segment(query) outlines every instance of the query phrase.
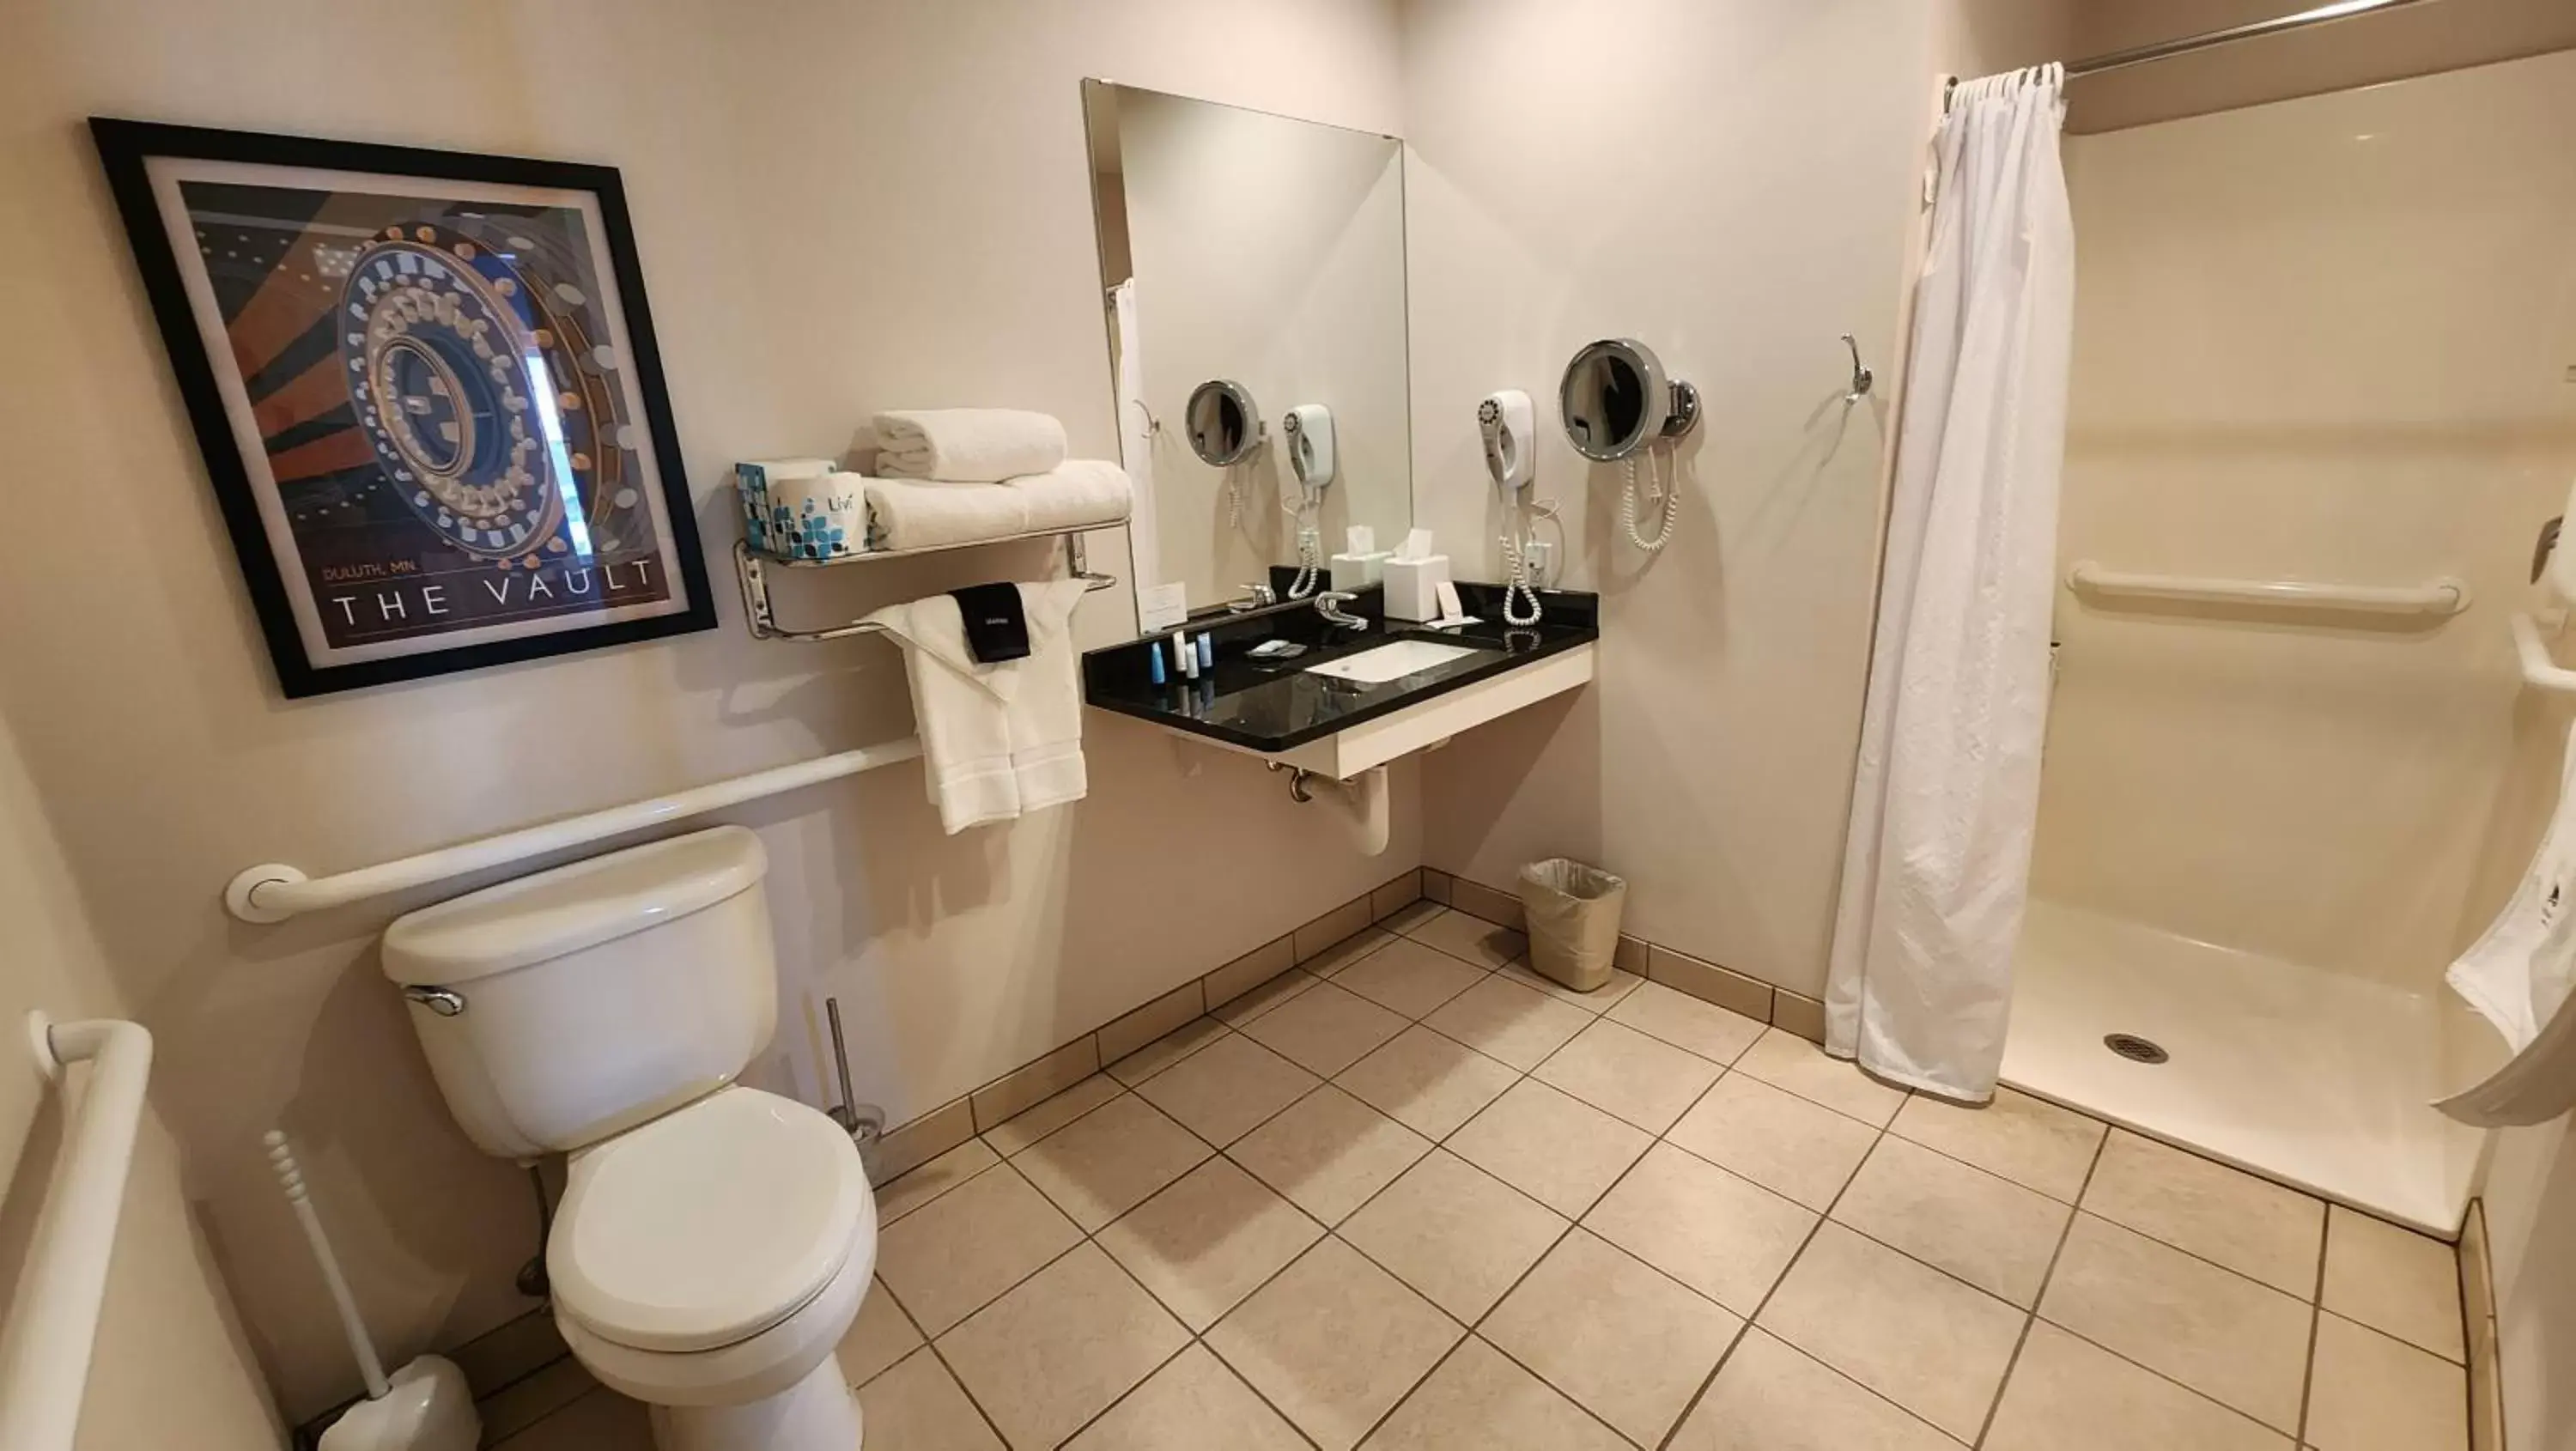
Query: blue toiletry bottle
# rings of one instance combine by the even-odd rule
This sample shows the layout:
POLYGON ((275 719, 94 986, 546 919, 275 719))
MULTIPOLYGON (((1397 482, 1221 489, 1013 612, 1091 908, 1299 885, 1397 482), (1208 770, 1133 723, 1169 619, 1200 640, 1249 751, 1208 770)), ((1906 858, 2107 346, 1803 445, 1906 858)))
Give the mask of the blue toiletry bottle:
POLYGON ((1149 644, 1149 680, 1152 685, 1159 686, 1166 684, 1167 678, 1161 641, 1157 640, 1149 644))

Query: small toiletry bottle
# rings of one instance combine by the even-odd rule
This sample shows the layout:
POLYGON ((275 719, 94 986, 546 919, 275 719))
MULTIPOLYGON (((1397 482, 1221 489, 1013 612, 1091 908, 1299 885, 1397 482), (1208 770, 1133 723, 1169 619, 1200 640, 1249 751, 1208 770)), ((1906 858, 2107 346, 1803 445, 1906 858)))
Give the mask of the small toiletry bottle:
POLYGON ((1155 686, 1161 686, 1167 683, 1167 676, 1163 653, 1163 643, 1159 640, 1150 642, 1148 651, 1149 667, 1149 683, 1155 686))
POLYGON ((1200 673, 1198 653, 1188 637, 1184 635, 1179 638, 1177 647, 1180 653, 1180 663, 1184 677, 1195 682, 1200 673))
POLYGON ((1212 633, 1202 632, 1197 638, 1197 665, 1202 672, 1213 672, 1213 650, 1212 633))

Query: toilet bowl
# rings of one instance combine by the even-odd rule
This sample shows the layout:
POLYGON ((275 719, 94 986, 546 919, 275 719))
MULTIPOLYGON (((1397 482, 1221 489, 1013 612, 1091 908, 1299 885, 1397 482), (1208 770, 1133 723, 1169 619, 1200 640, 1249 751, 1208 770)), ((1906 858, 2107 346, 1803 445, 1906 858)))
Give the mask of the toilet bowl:
POLYGON ((759 886, 767 865, 757 836, 741 827, 721 827, 557 868, 408 914, 387 928, 382 951, 453 1117, 485 1152, 525 1162, 556 1151, 568 1155, 565 1193, 545 1248, 557 1324, 575 1356, 607 1387, 647 1404, 661 1451, 855 1451, 861 1416, 834 1354, 872 1281, 876 1243, 874 1196, 850 1136, 818 1109, 736 1083, 775 1032, 773 940, 759 886))

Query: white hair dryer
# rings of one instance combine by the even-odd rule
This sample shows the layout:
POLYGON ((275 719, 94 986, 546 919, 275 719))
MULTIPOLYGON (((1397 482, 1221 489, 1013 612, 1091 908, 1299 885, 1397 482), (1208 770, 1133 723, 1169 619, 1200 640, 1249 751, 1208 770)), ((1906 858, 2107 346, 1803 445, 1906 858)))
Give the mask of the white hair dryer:
POLYGON ((1534 405, 1527 392, 1510 388, 1488 395, 1479 405, 1478 414, 1483 451, 1489 474, 1502 494, 1505 527, 1501 540, 1507 572, 1503 609, 1506 624, 1517 627, 1535 626, 1541 618, 1530 514, 1549 510, 1530 503, 1530 488, 1534 480, 1536 430, 1534 405))

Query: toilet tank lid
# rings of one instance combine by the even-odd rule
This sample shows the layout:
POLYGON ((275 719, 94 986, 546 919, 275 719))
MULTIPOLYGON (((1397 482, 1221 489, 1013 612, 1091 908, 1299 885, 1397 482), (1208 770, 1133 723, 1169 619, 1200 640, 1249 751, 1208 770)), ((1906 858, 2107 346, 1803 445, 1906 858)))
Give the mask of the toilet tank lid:
POLYGON ((451 985, 559 957, 698 911, 753 887, 765 873, 766 855, 756 834, 740 826, 724 826, 573 863, 499 884, 403 915, 389 926, 381 944, 384 973, 399 984, 451 985))

